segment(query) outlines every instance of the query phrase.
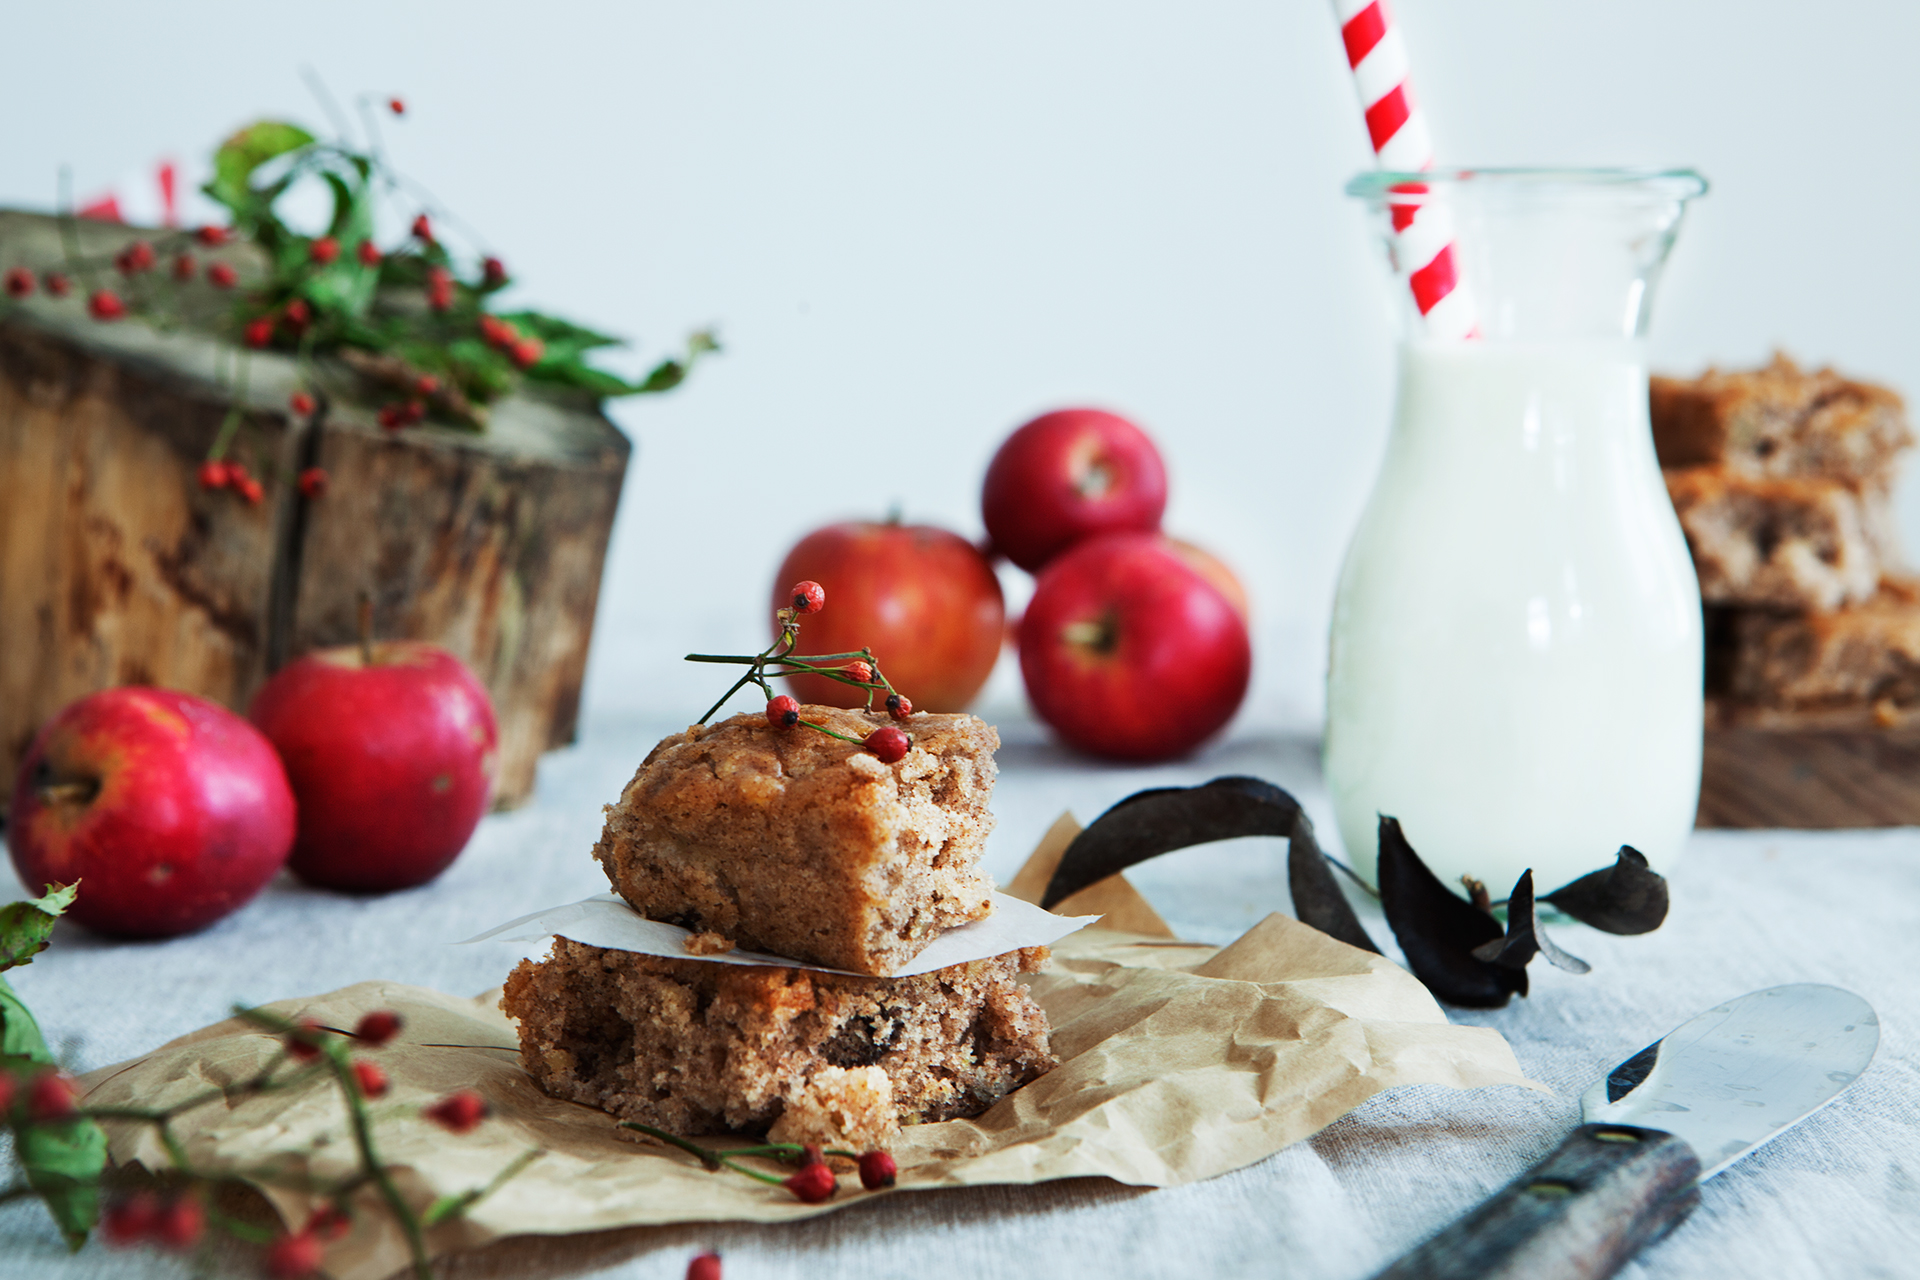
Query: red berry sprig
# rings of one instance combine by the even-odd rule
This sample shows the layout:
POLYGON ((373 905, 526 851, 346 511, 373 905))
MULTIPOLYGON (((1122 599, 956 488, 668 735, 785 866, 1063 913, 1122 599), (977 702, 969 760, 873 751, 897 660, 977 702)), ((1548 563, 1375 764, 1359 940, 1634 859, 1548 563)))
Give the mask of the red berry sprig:
POLYGON ((775 612, 782 632, 769 648, 756 655, 687 654, 687 661, 746 665, 748 670, 697 722, 704 725, 733 695, 752 683, 767 695, 765 714, 768 726, 778 731, 803 727, 862 747, 888 765, 903 760, 913 744, 909 735, 889 724, 858 738, 801 717, 799 703, 792 695, 774 693, 769 679, 809 672, 865 690, 869 712, 876 694, 884 692, 888 714, 904 724, 912 714, 912 702, 891 687, 870 649, 836 654, 793 657, 800 628, 799 618, 822 612, 826 601, 824 589, 813 580, 802 580, 788 589, 788 604, 775 612))
MULTIPOLYGON (((898 1167, 892 1155, 882 1150, 862 1152, 788 1143, 771 1143, 722 1151, 710 1149, 655 1127, 632 1121, 621 1121, 619 1127, 645 1134, 695 1156, 709 1171, 731 1170, 768 1184, 783 1187, 802 1203, 819 1204, 835 1196, 839 1183, 827 1156, 856 1162, 863 1188, 872 1191, 895 1186, 898 1167), (747 1157, 794 1163, 796 1171, 784 1176, 759 1170, 739 1162, 747 1157)), ((713 1265, 718 1273, 718 1258, 713 1265)))

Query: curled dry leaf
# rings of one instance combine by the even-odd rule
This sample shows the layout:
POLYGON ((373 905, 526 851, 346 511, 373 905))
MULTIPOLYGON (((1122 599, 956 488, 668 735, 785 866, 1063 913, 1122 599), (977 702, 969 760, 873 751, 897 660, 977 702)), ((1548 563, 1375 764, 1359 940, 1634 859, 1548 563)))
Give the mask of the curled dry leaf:
POLYGON ((1631 846, 1622 845, 1613 866, 1587 874, 1545 896, 1544 900, 1577 920, 1607 932, 1624 935, 1642 934, 1658 928, 1667 916, 1669 904, 1668 886, 1664 878, 1651 870, 1645 856, 1631 846))
MULTIPOLYGON (((1535 896, 1532 870, 1528 869, 1521 876, 1508 900, 1508 920, 1505 936, 1473 949, 1474 958, 1511 969, 1523 970, 1535 954, 1542 954, 1558 968, 1577 974, 1590 973, 1591 965, 1558 947, 1546 933, 1540 920, 1535 896)), ((1527 991, 1523 973, 1519 994, 1526 995, 1527 991)))
POLYGON ((1301 806, 1288 792, 1261 779, 1228 775, 1191 788, 1163 788, 1141 791, 1116 803, 1085 828, 1067 848, 1040 902, 1048 909, 1084 888, 1156 856, 1195 845, 1246 836, 1291 836, 1301 806))
POLYGON ((1476 949, 1502 939, 1503 931, 1495 918, 1452 893, 1417 856, 1396 819, 1382 814, 1378 829, 1378 880, 1384 912, 1414 975, 1442 1001, 1466 1007, 1491 1008, 1504 1006, 1515 991, 1524 994, 1527 988, 1524 961, 1515 969, 1477 958, 1476 949))
POLYGON ((1379 950, 1364 929, 1336 879, 1329 861, 1317 843, 1311 823, 1303 810, 1296 814, 1290 836, 1288 864, 1289 885, 1296 917, 1301 921, 1348 945, 1378 954, 1379 950))

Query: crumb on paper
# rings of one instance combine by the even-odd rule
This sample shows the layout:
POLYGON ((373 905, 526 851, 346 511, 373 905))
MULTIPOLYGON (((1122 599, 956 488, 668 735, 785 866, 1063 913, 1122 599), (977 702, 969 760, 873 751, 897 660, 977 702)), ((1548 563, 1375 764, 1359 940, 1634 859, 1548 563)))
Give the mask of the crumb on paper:
POLYGON ((716 931, 709 930, 689 934, 683 944, 687 952, 694 955, 707 956, 724 954, 733 950, 735 946, 733 940, 716 931))

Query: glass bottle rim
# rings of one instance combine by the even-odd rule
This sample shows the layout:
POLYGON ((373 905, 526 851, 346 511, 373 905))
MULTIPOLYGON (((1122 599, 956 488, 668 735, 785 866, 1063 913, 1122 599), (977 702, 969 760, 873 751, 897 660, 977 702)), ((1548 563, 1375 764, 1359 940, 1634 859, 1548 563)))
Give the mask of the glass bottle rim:
POLYGON ((1494 167, 1399 171, 1377 170, 1360 173, 1345 186, 1346 195, 1371 200, 1419 201, 1439 190, 1477 188, 1536 193, 1577 190, 1630 191, 1685 201, 1707 193, 1709 182, 1699 173, 1691 168, 1581 167, 1494 167))

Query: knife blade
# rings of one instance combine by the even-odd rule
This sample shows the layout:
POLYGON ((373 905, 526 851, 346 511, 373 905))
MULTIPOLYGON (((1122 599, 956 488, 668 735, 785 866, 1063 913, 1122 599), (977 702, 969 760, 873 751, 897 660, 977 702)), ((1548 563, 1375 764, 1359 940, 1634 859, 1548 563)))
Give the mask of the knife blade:
POLYGON ((1871 1005, 1853 993, 1821 984, 1791 984, 1754 992, 1713 1007, 1616 1065, 1582 1095, 1583 1123, 1554 1153, 1478 1207, 1382 1272, 1375 1280, 1602 1280, 1679 1224, 1698 1202, 1699 1184, 1831 1102, 1867 1068, 1878 1046, 1879 1026, 1871 1005))

